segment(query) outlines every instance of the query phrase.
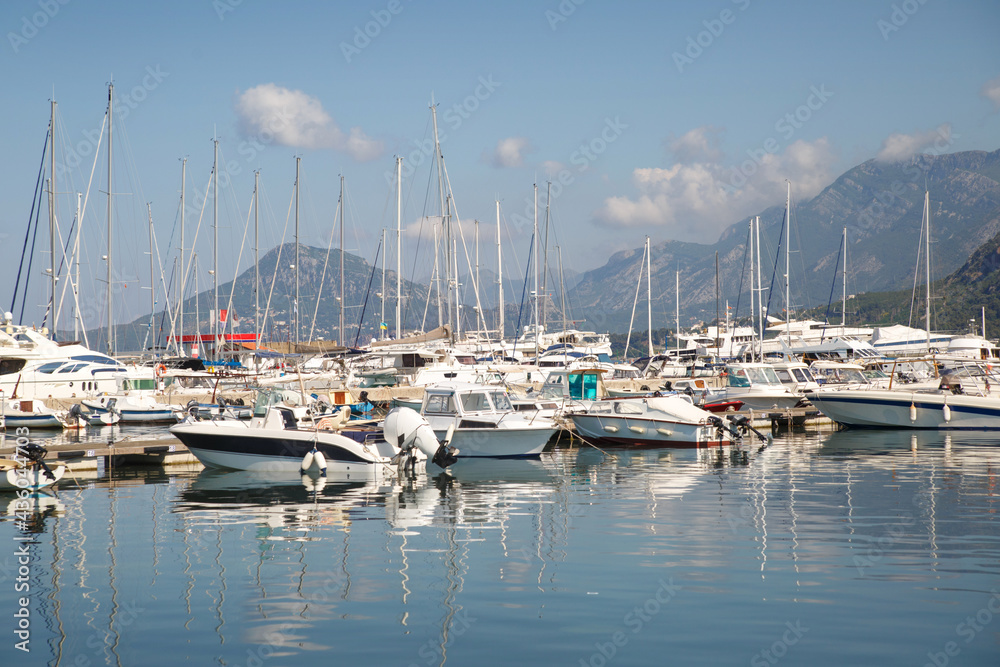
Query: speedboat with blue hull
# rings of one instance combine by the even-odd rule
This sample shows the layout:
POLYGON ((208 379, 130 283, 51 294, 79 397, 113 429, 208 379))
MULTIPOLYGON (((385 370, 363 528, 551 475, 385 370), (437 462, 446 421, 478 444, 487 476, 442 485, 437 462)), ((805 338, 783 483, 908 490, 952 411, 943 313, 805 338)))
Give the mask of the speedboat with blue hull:
POLYGON ((825 415, 839 424, 851 427, 874 428, 1000 430, 1000 397, 989 395, 979 396, 953 393, 949 391, 851 390, 839 390, 825 391, 820 390, 805 394, 811 403, 825 415))

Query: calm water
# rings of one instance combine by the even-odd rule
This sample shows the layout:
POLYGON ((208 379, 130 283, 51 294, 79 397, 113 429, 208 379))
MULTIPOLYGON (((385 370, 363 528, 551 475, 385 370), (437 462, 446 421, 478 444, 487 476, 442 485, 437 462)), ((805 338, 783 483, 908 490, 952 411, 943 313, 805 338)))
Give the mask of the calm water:
POLYGON ((0 664, 101 665, 404 665, 721 665, 1000 664, 1000 454, 996 435, 889 432, 781 434, 771 447, 736 461, 725 452, 671 450, 602 454, 592 449, 558 449, 537 461, 489 462, 401 482, 386 479, 331 481, 319 490, 294 477, 262 478, 243 473, 121 470, 110 480, 63 480, 58 500, 40 503, 30 521, 30 655, 15 649, 12 616, 18 609, 16 538, 27 534, 10 517, 10 495, 0 497, 0 609, 4 620, 0 664))

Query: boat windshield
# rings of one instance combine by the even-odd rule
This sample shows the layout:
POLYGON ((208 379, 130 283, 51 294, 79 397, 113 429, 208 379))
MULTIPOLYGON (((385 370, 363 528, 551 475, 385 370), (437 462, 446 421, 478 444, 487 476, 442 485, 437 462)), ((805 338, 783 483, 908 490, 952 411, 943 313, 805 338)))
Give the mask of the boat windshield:
POLYGON ((508 412, 513 411, 513 408, 506 393, 502 391, 493 391, 491 395, 495 408, 499 412, 508 412))
POLYGON ((486 392, 469 392, 461 394, 461 400, 463 412, 476 412, 491 411, 491 406, 486 392))

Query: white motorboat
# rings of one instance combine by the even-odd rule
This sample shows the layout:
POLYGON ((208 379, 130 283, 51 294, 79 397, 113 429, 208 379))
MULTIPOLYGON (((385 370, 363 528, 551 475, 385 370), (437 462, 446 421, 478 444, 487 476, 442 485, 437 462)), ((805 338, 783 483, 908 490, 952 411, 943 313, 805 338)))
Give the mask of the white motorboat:
POLYGON ((773 368, 769 364, 757 363, 735 363, 727 365, 724 371, 727 386, 720 389, 708 389, 704 399, 705 403, 737 400, 743 403, 742 410, 766 411, 776 409, 780 410, 794 407, 802 398, 791 391, 781 383, 773 368))
POLYGON ((606 446, 645 447, 707 447, 731 444, 740 437, 735 428, 717 416, 693 405, 690 398, 676 395, 657 396, 594 401, 585 407, 575 407, 565 412, 565 416, 572 421, 577 432, 587 441, 606 446))
POLYGON ((978 365, 966 365, 942 376, 936 388, 921 388, 902 386, 897 389, 823 389, 805 394, 813 405, 831 419, 841 425, 855 427, 924 429, 1000 429, 1000 376, 993 374, 990 368, 978 365))
POLYGON ((179 406, 160 403, 150 396, 146 395, 128 395, 105 396, 95 399, 85 400, 81 402, 94 416, 109 412, 114 412, 118 414, 122 423, 160 424, 177 422, 184 409, 179 406))
POLYGON ((462 383, 442 383, 426 388, 420 414, 407 407, 395 408, 387 415, 384 426, 386 438, 402 449, 413 445, 443 468, 460 458, 484 457, 493 458, 530 458, 539 456, 558 427, 551 421, 534 413, 529 416, 514 410, 505 388, 462 383))
POLYGON ((48 407, 43 401, 34 399, 18 399, 20 400, 6 401, 0 400, 0 412, 2 416, 0 420, 7 429, 13 429, 21 427, 26 427, 32 429, 61 429, 66 426, 65 413, 56 411, 48 407))
POLYGON ((335 472, 340 473, 361 472, 373 465, 389 465, 400 449, 384 441, 380 430, 365 425, 346 428, 351 413, 347 408, 332 416, 321 417, 312 415, 312 407, 306 404, 297 393, 276 389, 262 389, 258 394, 253 417, 248 421, 233 419, 220 419, 200 421, 189 420, 171 427, 169 431, 188 447, 189 451, 208 467, 265 472, 335 472))

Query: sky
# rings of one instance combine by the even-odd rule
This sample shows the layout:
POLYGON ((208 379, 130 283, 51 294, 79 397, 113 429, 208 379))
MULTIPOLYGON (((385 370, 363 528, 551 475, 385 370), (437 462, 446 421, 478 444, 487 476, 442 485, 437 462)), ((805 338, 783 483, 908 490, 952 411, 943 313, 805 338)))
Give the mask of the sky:
MULTIPOLYGON (((87 202, 81 224, 80 289, 88 324, 103 319, 107 212, 106 138, 102 136, 109 81, 114 83, 112 192, 115 320, 127 321, 149 308, 149 222, 155 230, 157 263, 169 277, 178 257, 182 158, 186 159, 185 258, 197 253, 187 292, 212 286, 213 199, 206 199, 216 137, 220 145, 218 279, 227 280, 251 262, 253 229, 247 227, 256 170, 261 178, 260 251, 291 240, 295 157, 300 157, 299 239, 320 248, 339 241, 335 227, 341 179, 345 182, 345 249, 373 262, 383 228, 395 231, 395 156, 403 157, 403 275, 426 278, 430 264, 427 216, 438 216, 430 104, 433 99, 454 207, 471 258, 475 221, 480 221, 482 267, 495 268, 495 201, 500 200, 505 275, 523 275, 532 229, 534 184, 543 219, 549 186, 550 246, 559 246, 566 269, 584 271, 603 265, 612 253, 670 239, 711 244, 726 227, 783 201, 787 178, 795 201, 814 196, 846 170, 869 159, 904 159, 918 152, 943 153, 1000 148, 1000 5, 994 0, 937 0, 808 2, 747 0, 696 2, 511 1, 490 3, 387 0, 348 2, 267 2, 259 0, 184 0, 166 3, 72 0, 7 0, 0 6, 3 158, 0 162, 0 264, 5 310, 13 297, 53 100, 57 101, 55 207, 62 246, 73 223, 78 191, 87 202)), ((42 322, 49 261, 48 204, 44 196, 23 321, 42 322)))

